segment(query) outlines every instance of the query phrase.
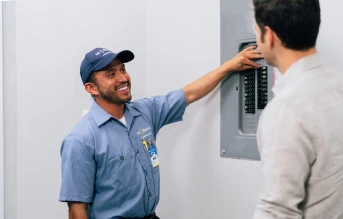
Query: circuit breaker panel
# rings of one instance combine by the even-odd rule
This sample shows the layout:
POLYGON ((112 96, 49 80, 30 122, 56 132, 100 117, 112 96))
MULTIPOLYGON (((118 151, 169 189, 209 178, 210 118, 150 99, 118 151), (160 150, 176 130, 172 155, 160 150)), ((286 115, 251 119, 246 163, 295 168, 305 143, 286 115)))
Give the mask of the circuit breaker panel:
MULTIPOLYGON (((238 105, 239 111, 238 119, 240 117, 240 123, 238 127, 242 134, 255 134, 256 132, 259 118, 263 110, 266 106, 268 102, 268 88, 271 86, 268 86, 268 66, 264 62, 264 60, 254 60, 260 65, 260 69, 251 69, 241 72, 237 73, 239 78, 238 84, 236 92, 240 101, 238 105)), ((248 43, 242 43, 239 51, 251 45, 255 45, 255 42, 248 43)))
MULTIPOLYGON (((259 119, 268 102, 272 99, 272 94, 271 89, 273 85, 273 68, 266 63, 264 59, 255 60, 260 65, 260 69, 252 69, 241 72, 233 72, 222 82, 220 87, 221 93, 220 113, 221 119, 220 130, 220 150, 221 157, 227 157, 241 159, 259 160, 260 158, 257 146, 256 133, 259 119)), ((256 45, 255 38, 253 13, 251 4, 251 0, 242 0, 238 1, 230 0, 221 0, 221 64, 233 57, 242 50, 251 45, 256 45)))

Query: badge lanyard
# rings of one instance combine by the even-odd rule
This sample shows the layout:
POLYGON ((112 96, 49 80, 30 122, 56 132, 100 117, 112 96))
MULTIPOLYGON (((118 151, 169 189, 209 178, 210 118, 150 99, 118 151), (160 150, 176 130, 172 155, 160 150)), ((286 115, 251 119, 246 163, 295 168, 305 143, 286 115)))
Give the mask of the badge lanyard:
POLYGON ((148 152, 150 159, 152 163, 152 165, 154 168, 158 166, 159 166, 159 162, 157 150, 156 146, 154 145, 150 139, 146 139, 146 140, 142 138, 142 143, 145 147, 148 152))
MULTIPOLYGON (((146 139, 142 138, 142 144, 148 153, 150 159, 153 167, 156 168, 158 165, 159 167, 159 162, 157 150, 156 146, 152 143, 151 139, 146 139)), ((137 132, 137 129, 133 121, 133 124, 137 132)))

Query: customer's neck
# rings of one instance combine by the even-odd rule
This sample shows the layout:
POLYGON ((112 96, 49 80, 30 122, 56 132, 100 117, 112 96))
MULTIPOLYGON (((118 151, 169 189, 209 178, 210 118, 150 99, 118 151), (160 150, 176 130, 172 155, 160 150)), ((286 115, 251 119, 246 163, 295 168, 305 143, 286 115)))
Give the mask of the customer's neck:
POLYGON ((299 60, 307 56, 317 53, 316 47, 315 49, 314 47, 310 49, 305 51, 297 51, 284 48, 283 50, 278 53, 281 54, 277 57, 277 61, 276 66, 282 74, 285 74, 288 69, 295 63, 299 60))

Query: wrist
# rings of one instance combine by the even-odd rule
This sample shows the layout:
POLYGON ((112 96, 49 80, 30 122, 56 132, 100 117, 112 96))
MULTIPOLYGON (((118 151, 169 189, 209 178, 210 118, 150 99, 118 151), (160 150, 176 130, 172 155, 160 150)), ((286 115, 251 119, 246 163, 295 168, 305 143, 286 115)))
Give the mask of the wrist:
POLYGON ((222 71, 226 73, 227 74, 235 70, 234 69, 234 68, 232 63, 230 59, 229 61, 227 61, 221 65, 221 67, 222 71))

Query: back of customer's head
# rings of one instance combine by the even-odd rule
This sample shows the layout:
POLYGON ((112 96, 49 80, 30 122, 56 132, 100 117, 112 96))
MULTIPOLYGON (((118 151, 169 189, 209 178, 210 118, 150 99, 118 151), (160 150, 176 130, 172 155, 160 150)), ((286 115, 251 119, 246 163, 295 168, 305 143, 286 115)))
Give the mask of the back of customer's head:
POLYGON ((260 32, 261 36, 259 36, 262 41, 264 40, 264 33, 265 27, 269 27, 278 37, 282 43, 282 45, 286 48, 299 51, 304 51, 309 49, 315 47, 321 21, 320 14, 320 7, 319 0, 253 0, 256 22, 261 31, 260 32))

